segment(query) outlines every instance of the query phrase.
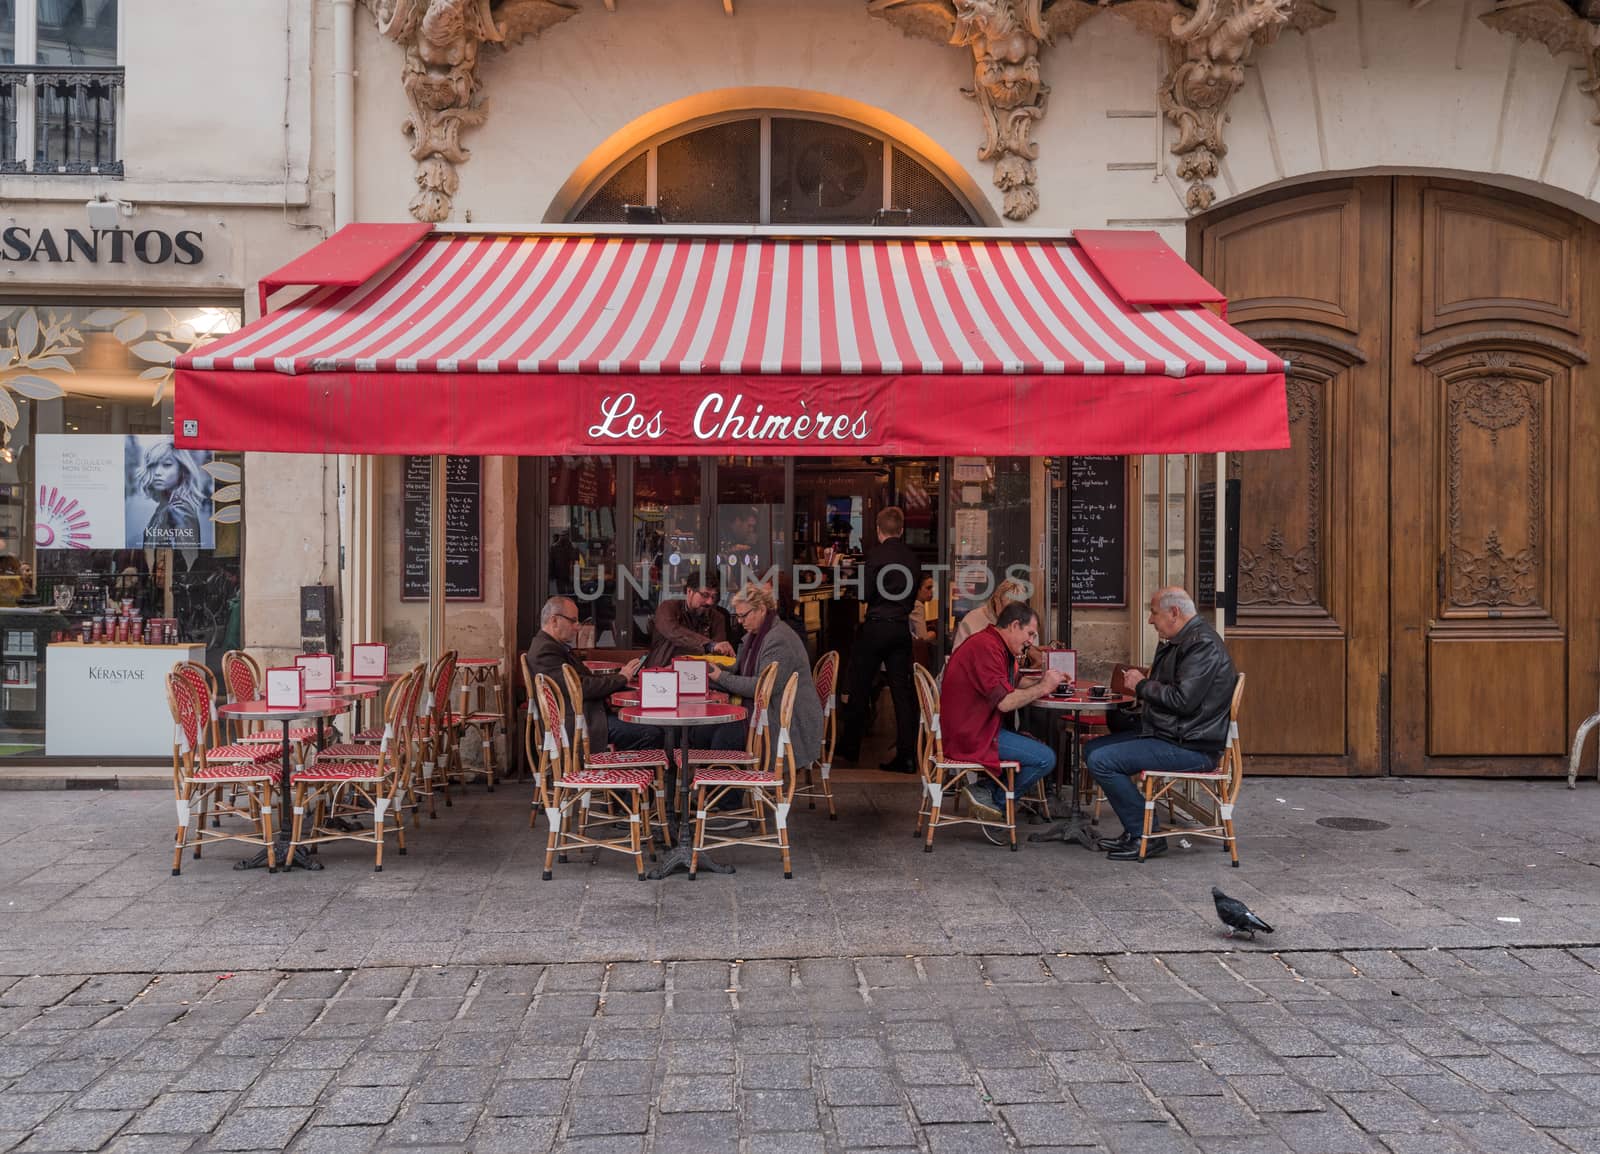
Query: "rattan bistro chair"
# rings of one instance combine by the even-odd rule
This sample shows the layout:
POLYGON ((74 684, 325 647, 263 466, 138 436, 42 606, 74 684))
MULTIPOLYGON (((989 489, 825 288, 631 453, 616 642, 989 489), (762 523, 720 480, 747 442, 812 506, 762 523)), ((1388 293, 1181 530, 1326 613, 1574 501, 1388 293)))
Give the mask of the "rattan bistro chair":
POLYGON ((772 742, 766 721, 777 672, 777 663, 770 663, 760 674, 752 707, 754 714, 750 746, 759 752, 761 763, 754 766, 715 764, 697 768, 690 783, 695 795, 695 823, 689 877, 696 878, 700 853, 726 846, 758 846, 780 850, 785 879, 793 878, 788 822, 796 781, 796 765, 789 731, 800 680, 799 673, 791 673, 780 700, 778 734, 772 742), (720 799, 731 794, 744 794, 748 800, 746 806, 733 811, 719 811, 719 817, 750 815, 756 827, 753 833, 707 833, 707 813, 720 799))
POLYGON ((1231 700, 1228 739, 1215 771, 1186 773, 1158 770, 1143 770, 1140 776, 1144 803, 1144 823, 1140 843, 1140 861, 1144 860, 1151 838, 1196 837, 1220 840, 1230 854, 1232 867, 1238 867, 1239 861, 1233 817, 1234 807, 1241 787, 1243 765, 1239 739, 1238 716, 1246 676, 1238 674, 1231 700), (1154 811, 1159 801, 1167 801, 1169 818, 1174 808, 1198 825, 1169 826, 1160 832, 1152 832, 1154 811))
MULTIPOLYGON (((406 855, 404 820, 399 808, 406 795, 408 767, 408 744, 403 740, 384 740, 377 747, 356 743, 331 747, 314 755, 305 767, 292 772, 293 806, 293 843, 296 847, 340 840, 351 840, 375 846, 375 872, 382 872, 384 841, 390 832, 396 836, 399 855, 406 855), (352 819, 370 816, 371 829, 352 819), (395 814, 393 824, 389 825, 389 813, 395 814), (376 749, 375 758, 367 752, 376 749)), ((386 731, 392 732, 406 708, 411 686, 423 675, 420 665, 397 682, 386 706, 386 731)))
POLYGON ((1003 836, 1013 853, 1018 849, 1016 822, 1016 776, 1020 768, 1018 762, 1001 760, 998 773, 974 762, 954 761, 944 756, 940 726, 939 689, 932 676, 924 667, 913 665, 914 681, 920 708, 918 767, 923 789, 914 836, 925 836, 924 852, 932 853, 935 830, 944 825, 971 824, 1003 836), (969 781, 994 780, 1002 786, 1005 796, 1005 808, 1002 821, 996 822, 973 816, 946 813, 943 795, 969 781))
POLYGON ((272 815, 274 790, 281 781, 280 751, 263 745, 217 744, 209 739, 210 712, 203 692, 190 673, 175 668, 166 677, 166 696, 174 724, 173 778, 178 821, 171 874, 180 875, 184 848, 192 846, 194 858, 201 858, 203 844, 227 840, 265 847, 269 869, 276 869, 272 815), (248 824, 247 829, 207 829, 203 818, 208 814, 242 817, 248 824))
POLYGON ((414 782, 419 801, 426 797, 430 818, 437 818, 437 794, 443 792, 448 807, 453 805, 449 792, 449 769, 452 758, 456 756, 455 741, 459 736, 459 725, 452 725, 453 716, 450 707, 450 694, 454 679, 457 654, 452 649, 439 656, 428 671, 423 695, 417 708, 418 744, 420 756, 420 773, 414 782))
POLYGON ((497 768, 493 741, 497 733, 505 731, 506 680, 502 675, 502 665, 498 663, 486 672, 469 673, 458 688, 460 698, 459 727, 475 729, 480 737, 481 765, 467 766, 458 756, 452 773, 464 783, 469 777, 484 777, 488 793, 494 791, 497 768), (487 690, 488 704, 486 708, 468 711, 467 704, 481 705, 479 694, 487 690))
MULTIPOLYGON (((574 666, 564 664, 562 672, 566 700, 572 716, 571 746, 573 763, 584 769, 649 768, 654 776, 651 788, 654 807, 654 823, 662 832, 665 843, 671 845, 665 802, 666 797, 665 780, 669 756, 662 750, 618 751, 595 751, 585 715, 581 680, 574 666)), ((612 809, 603 798, 594 798, 584 804, 579 814, 580 826, 592 820, 611 821, 629 820, 625 812, 612 809)), ((650 809, 648 805, 644 809, 648 818, 650 809)))
MULTIPOLYGON (((223 680, 230 703, 260 700, 263 695, 264 676, 260 664, 241 649, 224 652, 221 662, 223 680)), ((230 739, 233 743, 254 744, 270 744, 275 750, 281 747, 282 733, 264 721, 233 721, 230 739)), ((290 727, 288 733, 293 760, 302 761, 303 746, 316 740, 318 731, 315 726, 290 727)))
POLYGON ((543 740, 543 733, 535 693, 534 678, 525 653, 519 656, 519 664, 526 697, 525 717, 523 727, 523 753, 534 784, 534 794, 529 817, 530 830, 534 828, 542 805, 542 795, 544 776, 544 767, 540 752, 543 740))
MULTIPOLYGON (((649 821, 644 821, 656 772, 652 764, 627 760, 644 754, 612 753, 592 755, 589 764, 580 759, 576 745, 567 737, 563 694, 552 678, 540 673, 534 677, 535 697, 544 734, 540 749, 541 797, 549 828, 543 878, 551 881, 558 856, 564 861, 569 850, 589 847, 633 856, 638 880, 645 880, 644 853, 654 851, 649 821), (610 814, 619 815, 627 834, 611 838, 591 833, 580 815, 597 802, 610 814), (603 760, 608 764, 594 765, 593 760, 603 760)), ((608 821, 599 828, 611 828, 608 821)))
POLYGON ((825 798, 830 820, 838 820, 830 779, 831 769, 837 735, 837 687, 840 659, 838 651, 828 651, 818 659, 813 669, 813 684, 822 707, 823 721, 823 739, 818 761, 802 766, 803 781, 798 784, 795 793, 795 798, 805 798, 809 808, 815 808, 817 798, 825 798))

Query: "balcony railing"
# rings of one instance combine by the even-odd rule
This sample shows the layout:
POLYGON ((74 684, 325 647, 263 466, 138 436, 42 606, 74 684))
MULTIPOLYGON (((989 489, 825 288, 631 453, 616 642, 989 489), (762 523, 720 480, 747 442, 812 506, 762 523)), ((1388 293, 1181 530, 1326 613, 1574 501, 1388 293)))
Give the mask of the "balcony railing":
POLYGON ((118 150, 118 94, 124 83, 124 69, 48 66, 0 65, 0 171, 40 174, 122 176, 124 167, 118 150))

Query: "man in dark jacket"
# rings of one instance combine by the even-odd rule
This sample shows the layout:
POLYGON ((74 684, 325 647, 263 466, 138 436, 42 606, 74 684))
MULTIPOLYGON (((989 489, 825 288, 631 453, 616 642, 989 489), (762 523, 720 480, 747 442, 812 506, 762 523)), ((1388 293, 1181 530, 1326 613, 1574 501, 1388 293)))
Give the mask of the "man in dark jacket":
MULTIPOLYGON (((1145 810, 1142 796, 1130 777, 1150 768, 1179 772, 1213 772, 1228 739, 1231 700, 1237 673, 1220 637, 1205 619, 1198 616, 1193 601, 1184 589, 1170 586, 1151 596, 1149 621, 1160 638, 1148 676, 1133 668, 1124 674, 1124 683, 1142 705, 1140 728, 1099 737, 1085 746, 1085 763, 1123 825, 1123 836, 1099 842, 1112 860, 1138 860, 1145 810)), ((1150 841, 1145 857, 1159 856, 1167 850, 1166 838, 1150 841)))
POLYGON ((682 597, 663 600, 655 611, 650 649, 645 662, 649 668, 667 667, 677 657, 709 654, 734 655, 728 628, 728 618, 718 605, 718 586, 713 575, 703 584, 698 573, 691 572, 684 579, 682 597))
POLYGON ((857 761, 864 734, 867 710, 878 668, 884 667, 895 711, 897 743, 895 756, 881 768, 914 774, 917 745, 918 712, 911 680, 912 640, 907 620, 913 607, 921 608, 915 597, 923 580, 919 561, 903 539, 905 519, 902 509, 891 506, 880 511, 875 521, 879 542, 864 558, 862 591, 867 605, 866 618, 852 645, 836 758, 844 763, 857 761))
MULTIPOLYGON (((618 750, 662 749, 665 737, 659 728, 628 723, 607 711, 605 702, 610 695, 623 689, 640 668, 641 659, 630 661, 617 673, 593 673, 570 648, 580 626, 576 603, 568 597, 555 596, 548 599, 541 611, 541 627, 528 649, 528 663, 532 673, 550 676, 565 697, 566 685, 562 668, 570 665, 576 669, 582 690, 582 706, 593 752, 602 752, 606 746, 618 750)), ((569 728, 572 703, 568 702, 569 728)))

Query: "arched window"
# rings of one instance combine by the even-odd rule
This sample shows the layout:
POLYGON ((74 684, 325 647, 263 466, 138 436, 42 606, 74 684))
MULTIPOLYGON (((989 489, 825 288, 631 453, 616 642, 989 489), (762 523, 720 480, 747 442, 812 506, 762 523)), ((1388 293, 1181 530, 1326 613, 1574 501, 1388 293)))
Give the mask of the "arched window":
POLYGON ((656 139, 626 159, 582 201, 571 220, 589 223, 619 223, 625 219, 624 206, 655 206, 662 221, 678 224, 864 225, 879 224, 925 227, 964 227, 982 222, 939 173, 894 141, 854 123, 812 116, 775 113, 743 113, 712 123, 703 123, 656 139))

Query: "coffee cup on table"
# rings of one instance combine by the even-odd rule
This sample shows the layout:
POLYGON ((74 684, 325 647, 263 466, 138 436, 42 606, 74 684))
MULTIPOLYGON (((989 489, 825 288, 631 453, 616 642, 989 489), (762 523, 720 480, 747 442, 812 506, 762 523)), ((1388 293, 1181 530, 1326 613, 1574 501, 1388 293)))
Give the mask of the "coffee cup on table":
POLYGON ((1093 698, 1098 699, 1104 699, 1108 694, 1108 686, 1100 684, 1090 686, 1090 693, 1093 698))

